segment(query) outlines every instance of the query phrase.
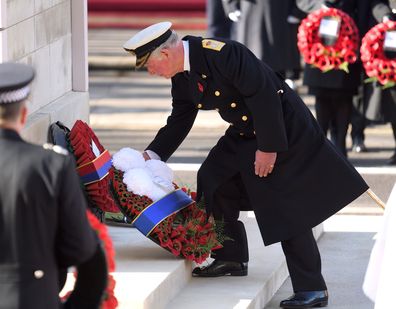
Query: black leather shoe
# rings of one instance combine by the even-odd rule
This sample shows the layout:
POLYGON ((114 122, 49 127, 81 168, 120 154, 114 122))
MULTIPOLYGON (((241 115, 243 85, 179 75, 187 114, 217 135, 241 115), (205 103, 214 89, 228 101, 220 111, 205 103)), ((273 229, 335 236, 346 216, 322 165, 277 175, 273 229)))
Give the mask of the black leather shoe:
POLYGON ((285 308, 307 308, 320 307, 324 307, 328 305, 328 293, 326 289, 322 291, 315 291, 297 292, 290 297, 280 302, 280 307, 285 308))
POLYGON ((203 268, 197 267, 193 270, 192 275, 196 277, 216 277, 229 275, 232 276, 247 276, 248 272, 248 265, 247 263, 228 261, 214 260, 210 265, 203 268))

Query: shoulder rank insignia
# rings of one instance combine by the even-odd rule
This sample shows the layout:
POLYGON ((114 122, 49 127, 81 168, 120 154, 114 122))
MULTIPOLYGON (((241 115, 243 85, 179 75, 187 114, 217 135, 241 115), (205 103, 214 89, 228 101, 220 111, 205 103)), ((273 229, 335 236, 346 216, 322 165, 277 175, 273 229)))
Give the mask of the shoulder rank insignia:
POLYGON ((209 39, 206 39, 202 40, 202 47, 208 49, 217 50, 215 51, 220 51, 226 43, 220 41, 209 39))
POLYGON ((59 154, 66 155, 68 155, 69 154, 67 150, 64 148, 58 145, 54 145, 49 143, 47 143, 43 145, 43 147, 44 149, 51 150, 59 154))

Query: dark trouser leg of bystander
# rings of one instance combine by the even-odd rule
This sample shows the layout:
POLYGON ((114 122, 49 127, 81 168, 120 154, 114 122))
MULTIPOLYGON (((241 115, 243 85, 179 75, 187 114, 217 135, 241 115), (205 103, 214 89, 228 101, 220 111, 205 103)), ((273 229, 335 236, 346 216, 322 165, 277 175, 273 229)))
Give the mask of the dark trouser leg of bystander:
POLYGON ((325 134, 327 134, 330 128, 331 132, 331 141, 341 153, 347 156, 346 145, 346 136, 350 120, 352 104, 352 98, 349 96, 344 96, 334 97, 322 95, 316 97, 315 105, 317 121, 325 134))
POLYGON ((365 115, 367 108, 367 103, 363 99, 363 87, 359 87, 359 95, 354 96, 352 109, 351 116, 351 129, 352 147, 352 151, 357 152, 363 152, 368 151, 364 143, 365 138, 364 131, 366 127, 367 121, 365 115))
POLYGON ((351 114, 352 108, 352 98, 347 97, 339 100, 339 102, 334 102, 334 107, 336 110, 335 123, 336 129, 335 144, 337 148, 347 157, 346 144, 346 137, 350 121, 351 114))
MULTIPOLYGON (((391 157, 387 163, 389 165, 396 165, 396 145, 395 148, 394 153, 391 157)), ((395 145, 396 143, 396 122, 391 122, 391 123, 393 134, 395 145)))
POLYGON ((325 135, 327 136, 331 121, 332 120, 334 116, 333 114, 331 101, 328 97, 324 96, 316 96, 315 99, 315 104, 316 118, 325 135))

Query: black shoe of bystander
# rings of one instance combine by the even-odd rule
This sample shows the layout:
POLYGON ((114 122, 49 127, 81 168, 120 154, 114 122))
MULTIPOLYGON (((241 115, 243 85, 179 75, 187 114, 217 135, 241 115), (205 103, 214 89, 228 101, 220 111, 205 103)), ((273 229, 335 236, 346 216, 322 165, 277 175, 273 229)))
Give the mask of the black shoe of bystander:
POLYGON ((359 138, 360 139, 355 139, 353 142, 352 151, 357 153, 366 152, 367 152, 367 149, 365 145, 363 140, 359 138))

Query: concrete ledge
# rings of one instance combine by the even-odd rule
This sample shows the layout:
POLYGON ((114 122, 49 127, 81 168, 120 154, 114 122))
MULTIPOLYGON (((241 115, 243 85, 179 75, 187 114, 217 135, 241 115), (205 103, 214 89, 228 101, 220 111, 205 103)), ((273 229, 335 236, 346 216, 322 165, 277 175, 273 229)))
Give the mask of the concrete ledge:
POLYGON ((54 122, 59 121, 63 122, 67 126, 71 128, 74 123, 77 119, 88 121, 89 117, 89 94, 86 92, 76 92, 70 91, 63 96, 35 112, 29 116, 27 124, 22 134, 25 139, 33 143, 42 144, 47 142, 48 126, 54 122))
POLYGON ((116 271, 114 274, 116 281, 115 293, 119 303, 119 308, 150 309, 154 308, 158 309, 165 308, 171 299, 185 287, 191 278, 191 263, 183 259, 174 257, 172 254, 161 248, 145 237, 137 230, 133 228, 111 226, 109 230, 111 236, 116 250, 116 271))

